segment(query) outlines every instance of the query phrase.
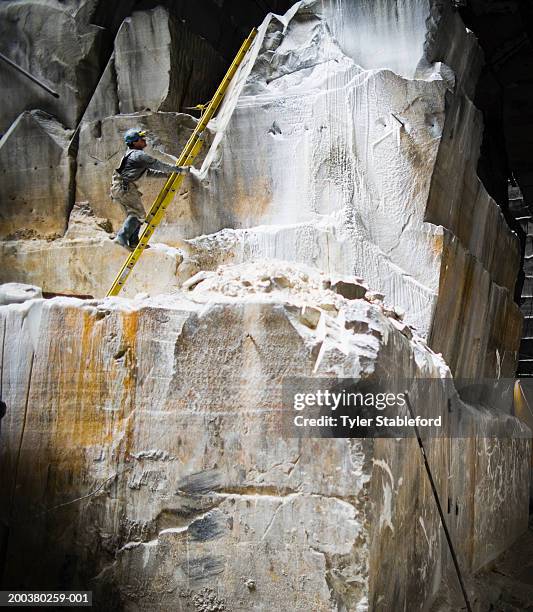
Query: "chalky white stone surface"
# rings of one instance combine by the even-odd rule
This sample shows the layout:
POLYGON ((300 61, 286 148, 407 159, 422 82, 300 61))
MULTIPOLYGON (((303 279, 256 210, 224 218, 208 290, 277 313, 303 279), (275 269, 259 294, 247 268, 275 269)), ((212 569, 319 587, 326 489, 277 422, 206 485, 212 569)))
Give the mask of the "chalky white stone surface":
MULTIPOLYGON (((427 609, 451 567, 416 440, 286 439, 279 430, 281 380, 291 375, 372 377, 384 372, 399 378, 435 378, 437 390, 455 374, 466 377, 513 375, 522 319, 511 297, 519 258, 515 239, 475 174, 482 125, 470 101, 480 64, 479 48, 456 14, 441 3, 418 0, 349 3, 333 1, 297 3, 285 17, 268 16, 206 140, 213 144, 185 186, 127 285, 132 299, 38 299, 0 307, 2 338, 2 393, 8 408, 1 430, 0 525, 9 525, 8 553, 29 550, 32 554, 11 556, 7 577, 44 575, 51 585, 62 581, 65 562, 112 609, 386 611, 427 609)), ((160 9, 134 16, 137 32, 127 22, 81 127, 76 180, 77 198, 64 236, 55 240, 11 240, 2 242, 0 280, 31 282, 45 291, 103 296, 126 254, 110 242, 110 226, 121 221, 108 198, 108 179, 121 150, 120 133, 132 121, 151 129, 156 150, 173 154, 195 122, 166 105, 173 97, 173 74, 159 73, 144 93, 156 107, 147 112, 126 85, 133 66, 147 67, 152 59, 138 49, 130 58, 124 50, 154 41, 150 28, 162 34, 161 63, 173 67, 171 26, 160 9)), ((469 574, 490 562, 517 538, 526 526, 531 448, 517 419, 479 406, 462 404, 453 415, 438 393, 416 408, 460 422, 465 438, 427 441, 428 456, 464 573, 469 574)))

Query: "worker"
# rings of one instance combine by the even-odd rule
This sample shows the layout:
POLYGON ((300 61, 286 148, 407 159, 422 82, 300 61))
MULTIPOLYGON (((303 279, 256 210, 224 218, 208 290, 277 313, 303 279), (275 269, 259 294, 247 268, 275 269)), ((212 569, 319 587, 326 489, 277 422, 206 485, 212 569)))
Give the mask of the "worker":
POLYGON ((189 166, 178 166, 162 162, 142 151, 147 146, 145 130, 134 128, 125 132, 124 140, 129 149, 123 157, 118 168, 114 169, 110 194, 112 199, 120 204, 127 217, 113 242, 131 251, 135 249, 139 241, 139 231, 145 219, 146 213, 141 200, 142 193, 138 190, 136 182, 146 174, 152 176, 169 176, 174 173, 186 174, 191 171, 189 166))

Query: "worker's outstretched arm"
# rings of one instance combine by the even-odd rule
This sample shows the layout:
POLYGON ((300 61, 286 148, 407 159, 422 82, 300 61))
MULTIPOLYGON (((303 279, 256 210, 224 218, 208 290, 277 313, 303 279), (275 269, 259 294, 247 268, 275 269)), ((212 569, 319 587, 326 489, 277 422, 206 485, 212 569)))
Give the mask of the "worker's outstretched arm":
POLYGON ((165 163, 143 152, 141 157, 139 156, 142 163, 147 170, 147 174, 151 176, 168 176, 173 173, 187 174, 190 170, 190 167, 186 166, 178 166, 165 163))

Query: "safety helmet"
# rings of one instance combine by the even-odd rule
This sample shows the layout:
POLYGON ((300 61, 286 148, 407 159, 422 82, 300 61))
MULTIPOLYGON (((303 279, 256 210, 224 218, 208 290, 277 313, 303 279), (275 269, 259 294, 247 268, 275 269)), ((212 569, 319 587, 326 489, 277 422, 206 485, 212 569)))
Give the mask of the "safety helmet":
POLYGON ((124 135, 124 139, 125 143, 129 145, 146 136, 146 131, 139 128, 133 128, 126 131, 124 135))

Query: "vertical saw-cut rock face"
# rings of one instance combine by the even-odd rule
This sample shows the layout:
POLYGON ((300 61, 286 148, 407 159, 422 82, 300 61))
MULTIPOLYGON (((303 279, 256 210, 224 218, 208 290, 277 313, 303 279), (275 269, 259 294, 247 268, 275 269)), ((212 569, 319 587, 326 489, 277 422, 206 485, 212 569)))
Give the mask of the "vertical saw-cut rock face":
POLYGON ((39 108, 50 113, 69 128, 74 128, 81 116, 97 83, 100 70, 98 46, 102 29, 77 18, 76 10, 83 12, 83 7, 89 2, 82 2, 68 7, 59 2, 17 1, 0 2, 0 51, 19 66, 29 72, 59 94, 59 98, 55 98, 7 64, 0 62, 0 88, 2 92, 2 106, 0 112, 0 133, 5 133, 20 111, 39 108))
POLYGON ((445 227, 458 238, 464 248, 476 258, 489 273, 492 280, 512 293, 516 280, 516 271, 520 264, 519 246, 515 234, 510 231, 498 205, 488 194, 477 176, 476 170, 483 130, 481 114, 467 97, 448 94, 447 99, 448 112, 436 163, 431 182, 431 186, 426 213, 426 220, 445 227), (505 253, 507 257, 501 257, 501 253, 505 253))
POLYGON ((172 43, 168 18, 168 14, 165 9, 158 7, 152 11, 137 13, 123 22, 115 42, 115 63, 117 74, 119 108, 121 113, 131 113, 144 108, 158 110, 168 103, 170 109, 177 109, 179 90, 172 91, 171 84, 171 47, 172 43))
POLYGON ((303 3, 303 10, 322 14, 330 24, 332 33, 345 53, 365 69, 384 68, 408 78, 413 78, 417 67, 423 56, 427 33, 427 21, 430 10, 430 0, 384 0, 377 2, 370 0, 363 0, 359 2, 344 2, 340 0, 329 0, 322 2, 308 0, 303 3))
POLYGON ((181 111, 185 105, 192 105, 204 102, 211 93, 212 84, 223 75, 223 61, 206 42, 193 34, 180 22, 169 14, 162 6, 150 11, 136 12, 123 22, 115 41, 115 62, 117 78, 120 113, 129 113, 145 109, 168 111, 181 111))
POLYGON ((2 188, 0 192, 0 237, 16 237, 30 238, 35 235, 53 237, 64 233, 73 199, 72 185, 74 169, 74 161, 68 154, 68 146, 72 131, 66 129, 52 117, 41 111, 23 112, 0 141, 0 165, 2 169, 2 188))
POLYGON ((97 86, 83 116, 82 123, 82 127, 89 122, 102 119, 113 115, 119 114, 119 104, 116 79, 115 55, 113 52, 101 76, 97 86))
MULTIPOLYGON (((1 522, 9 525, 6 582, 23 588, 40 580, 51 587, 63 581, 66 564, 75 583, 91 583, 97 603, 115 609, 194 609, 194 603, 215 596, 227 609, 264 610, 392 610, 398 601, 409 601, 409 610, 419 610, 432 599, 445 572, 445 543, 416 440, 296 439, 282 434, 280 409, 281 383, 286 376, 378 376, 391 370, 399 379, 428 378, 442 379, 417 407, 425 416, 449 415, 443 391, 449 372, 443 361, 378 305, 361 299, 347 300, 329 288, 328 278, 311 269, 271 262, 223 269, 197 280, 188 293, 134 301, 115 299, 100 302, 58 298, 0 307, 0 324, 5 341, 2 362, 4 398, 9 409, 2 422, 0 491, 2 495, 1 522)), ((520 433, 520 427, 509 416, 484 413, 475 408, 459 405, 472 437, 461 456, 469 460, 451 466, 456 441, 433 439, 425 443, 442 500, 451 495, 461 509, 456 551, 465 559, 465 570, 490 560, 527 520, 528 440, 500 440, 502 431, 520 433), (486 504, 498 509, 500 540, 488 551, 485 543, 495 525, 478 519, 486 504), (488 452, 478 436, 495 437, 489 452, 501 461, 483 461, 488 452), (499 481, 497 494, 491 485, 503 466, 515 478, 499 481)))
POLYGON ((473 255, 466 251, 457 238, 447 232, 444 248, 438 301, 432 324, 429 342, 433 349, 442 353, 456 376, 468 378, 481 377, 514 377, 518 356, 517 351, 522 333, 522 315, 509 290, 495 283, 488 272, 473 255))
POLYGON ((117 34, 114 45, 114 52, 100 80, 84 116, 84 122, 107 117, 118 113, 127 114, 146 110, 180 112, 190 106, 205 102, 213 92, 224 71, 224 62, 220 55, 203 39, 188 30, 186 26, 165 8, 157 7, 152 10, 135 12, 124 21, 117 34))
POLYGON ((271 23, 252 71, 220 145, 220 160, 199 186, 190 213, 192 224, 183 228, 189 236, 214 232, 225 226, 241 228, 270 225, 285 231, 284 241, 263 233, 258 239, 270 256, 312 262, 321 268, 340 273, 363 273, 368 282, 405 310, 420 330, 428 330, 439 281, 441 230, 422 222, 444 119, 445 81, 407 81, 388 71, 363 71, 339 50, 324 20, 303 12, 292 17, 282 37, 282 23, 271 23))
POLYGON ((179 230, 192 238, 200 234, 213 234, 211 241, 192 239, 193 249, 206 247, 216 265, 217 235, 220 239, 219 261, 228 261, 227 239, 218 230, 230 226, 240 232, 232 260, 252 255, 308 262, 328 271, 362 275, 372 287, 384 293, 388 301, 405 309, 407 320, 457 364, 468 364, 458 370, 464 375, 512 374, 520 335, 519 312, 511 300, 519 261, 518 242, 507 226, 500 211, 480 183, 475 172, 479 151, 481 127, 478 115, 466 97, 479 70, 480 53, 471 34, 466 33, 457 14, 437 4, 418 4, 410 28, 425 23, 423 43, 421 31, 411 39, 399 74, 417 71, 415 81, 367 64, 364 71, 353 59, 357 54, 338 45, 332 33, 356 31, 355 16, 367 23, 389 23, 394 16, 388 3, 345 8, 332 3, 305 2, 294 7, 285 17, 264 22, 240 88, 231 93, 222 110, 215 140, 218 149, 207 156, 202 172, 203 179, 192 193, 190 210, 184 211, 179 230), (469 277, 488 283, 480 301, 468 287, 469 277), (462 306, 455 319, 447 317, 450 295, 460 296, 462 306), (452 355, 461 342, 454 334, 468 335, 457 359, 452 355), (468 336, 472 321, 483 321, 481 330, 468 336), (514 322, 503 326, 510 337, 497 329, 508 316, 514 322), (488 353, 476 365, 480 345, 488 353), (497 342, 490 341, 489 329, 495 329, 497 342), (508 260, 494 255, 499 252, 510 252, 508 260), (462 57, 457 45, 462 45, 466 53, 462 57), (449 337, 456 348, 449 352, 449 337))
POLYGON ((466 29, 458 13, 451 10, 451 3, 434 0, 384 0, 377 2, 366 0, 348 3, 341 0, 329 0, 323 1, 309 0, 302 3, 302 12, 319 14, 325 19, 344 53, 365 69, 388 69, 405 78, 435 78, 442 69, 449 83, 455 83, 465 90, 469 95, 473 94, 481 66, 481 55, 475 36, 466 29))

